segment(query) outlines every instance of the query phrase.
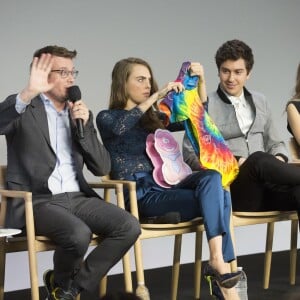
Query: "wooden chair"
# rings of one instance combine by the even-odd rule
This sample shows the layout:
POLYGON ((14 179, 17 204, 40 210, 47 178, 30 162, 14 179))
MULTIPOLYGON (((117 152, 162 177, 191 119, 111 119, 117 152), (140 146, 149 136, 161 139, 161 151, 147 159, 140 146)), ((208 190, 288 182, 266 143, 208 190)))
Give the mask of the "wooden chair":
MULTIPOLYGON (((265 252, 264 268, 263 281, 263 288, 268 289, 269 285, 272 255, 272 251, 274 231, 274 226, 276 222, 285 221, 291 221, 291 226, 290 253, 290 269, 289 280, 291 285, 295 285, 296 275, 297 246, 298 232, 298 218, 297 211, 276 211, 254 212, 248 212, 234 211, 232 216, 233 226, 243 226, 259 224, 267 224, 267 230, 265 252)), ((300 165, 300 149, 297 143, 294 138, 290 138, 289 145, 292 159, 291 163, 295 163, 300 165)), ((236 268, 236 265, 233 267, 236 268)), ((234 263, 236 264, 236 260, 234 263)))
MULTIPOLYGON (((263 283, 263 288, 268 290, 269 286, 271 265, 272 256, 272 252, 274 229, 275 222, 286 221, 291 221, 291 231, 290 254, 290 284, 295 285, 296 275, 297 244, 298 232, 298 216, 296 211, 276 211, 254 212, 242 212, 234 211, 232 214, 233 227, 242 226, 254 225, 259 224, 267 224, 267 230, 265 252, 264 266, 263 283)), ((236 269, 237 259, 232 266, 233 269, 236 269)))
MULTIPOLYGON (((134 246, 136 269, 137 283, 136 294, 143 300, 150 300, 150 295, 148 289, 145 284, 141 240, 169 236, 175 236, 174 249, 173 266, 172 271, 171 300, 176 300, 177 296, 180 262, 182 235, 186 233, 196 233, 195 248, 195 264, 194 287, 194 299, 200 299, 201 268, 202 258, 202 239, 204 228, 202 217, 193 220, 176 224, 157 224, 141 223, 142 232, 134 246)), ((136 191, 136 183, 132 181, 113 180, 111 181, 121 183, 129 190, 130 206, 131 213, 139 220, 136 191)), ((103 182, 110 182, 109 178, 105 178, 103 182)))
MULTIPOLYGON (((31 296, 31 300, 39 300, 39 287, 37 267, 37 252, 55 250, 56 246, 51 240, 43 236, 36 236, 35 233, 32 203, 32 194, 29 192, 8 190, 4 189, 5 183, 6 166, 0 166, 0 192, 1 198, 0 221, 0 226, 4 226, 5 220, 7 201, 11 201, 11 198, 20 198, 24 200, 25 208, 26 231, 26 235, 21 237, 11 237, 7 238, 3 237, 0 238, 0 300, 4 300, 4 290, 5 272, 6 254, 8 253, 24 251, 28 251, 29 267, 30 276, 31 296)), ((123 203, 121 197, 123 197, 123 185, 116 183, 99 183, 91 185, 93 188, 102 189, 104 190, 104 199, 106 200, 109 196, 110 189, 115 191, 118 204, 123 203)), ((132 293, 132 283, 130 265, 129 256, 128 252, 123 258, 123 265, 125 281, 125 290, 132 293)), ((106 277, 101 281, 100 288, 100 297, 106 294, 106 277)), ((96 245, 102 241, 100 236, 93 235, 90 246, 96 245)))

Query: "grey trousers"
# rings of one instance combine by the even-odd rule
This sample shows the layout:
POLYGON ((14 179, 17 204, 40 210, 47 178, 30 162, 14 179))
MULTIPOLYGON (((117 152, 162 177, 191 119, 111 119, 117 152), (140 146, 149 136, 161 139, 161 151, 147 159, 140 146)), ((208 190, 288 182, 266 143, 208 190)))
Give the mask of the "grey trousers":
POLYGON ((97 197, 86 197, 82 192, 74 192, 72 193, 64 193, 56 195, 38 196, 34 196, 34 214, 36 234, 47 236, 57 244, 57 248, 54 253, 54 276, 56 284, 64 289, 68 289, 73 279, 83 289, 88 291, 93 294, 97 292, 101 278, 109 271, 112 266, 116 264, 133 244, 136 240, 140 233, 140 226, 138 220, 126 211, 97 197), (87 251, 93 233, 103 236, 103 241, 90 252, 84 260, 84 257, 87 251))

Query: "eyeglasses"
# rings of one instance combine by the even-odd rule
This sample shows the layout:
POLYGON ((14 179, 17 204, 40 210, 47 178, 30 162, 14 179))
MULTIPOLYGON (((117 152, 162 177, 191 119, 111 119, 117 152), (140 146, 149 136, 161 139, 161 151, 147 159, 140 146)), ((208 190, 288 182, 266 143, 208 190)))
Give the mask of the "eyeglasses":
POLYGON ((70 71, 63 69, 59 69, 57 70, 51 70, 51 72, 55 72, 59 73, 62 78, 66 78, 70 75, 72 75, 73 78, 76 78, 77 77, 79 72, 78 70, 74 70, 70 71))

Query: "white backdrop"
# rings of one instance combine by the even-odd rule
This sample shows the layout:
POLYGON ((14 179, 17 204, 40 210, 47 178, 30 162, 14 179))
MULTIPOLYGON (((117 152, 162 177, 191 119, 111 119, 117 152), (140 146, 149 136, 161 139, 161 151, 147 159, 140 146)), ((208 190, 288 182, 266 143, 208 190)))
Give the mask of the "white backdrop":
MULTIPOLYGON (((0 64, 0 101, 10 94, 21 91, 28 79, 29 66, 34 50, 49 44, 61 45, 78 51, 76 66, 80 72, 77 82, 81 89, 83 97, 95 115, 108 106, 111 70, 116 61, 124 57, 135 56, 146 59, 152 67, 159 86, 175 78, 183 61, 199 61, 205 66, 208 91, 214 90, 218 83, 217 71, 214 61, 214 55, 218 47, 227 40, 235 38, 242 39, 252 47, 255 55, 255 64, 248 87, 264 93, 270 101, 278 128, 285 139, 289 138, 286 128, 286 117, 284 113, 284 107, 294 88, 296 68, 300 60, 299 56, 300 0, 230 0, 224 1, 212 0, 208 1, 200 0, 150 0, 107 1, 87 0, 54 0, 50 1, 32 0, 23 1, 11 0, 0 0, 0 33, 1 41, 0 64)), ((236 229, 237 255, 264 252, 265 225, 260 225, 236 229)), ((27 257, 25 253, 8 255, 5 291, 29 288, 29 280, 27 274, 27 257)), ((172 264, 172 238, 144 241, 145 268, 153 268, 172 264)), ((275 227, 274 251, 284 250, 289 248, 289 227, 286 222, 275 227)), ((184 237, 182 262, 192 262, 194 257, 194 235, 184 237)), ((52 267, 52 253, 44 253, 39 256, 40 284, 44 269, 52 267)), ((0 136, 0 164, 6 164, 6 147, 4 138, 0 136)), ((121 266, 117 264, 110 273, 121 273, 121 266)), ((204 260, 208 257, 207 245, 205 241, 203 252, 204 260)), ((90 180, 94 177, 87 175, 90 180)))

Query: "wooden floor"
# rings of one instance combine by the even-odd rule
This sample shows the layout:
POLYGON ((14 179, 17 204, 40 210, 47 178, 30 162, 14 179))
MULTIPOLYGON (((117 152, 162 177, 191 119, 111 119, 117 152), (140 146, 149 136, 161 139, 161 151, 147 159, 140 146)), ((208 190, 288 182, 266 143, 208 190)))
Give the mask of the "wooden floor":
MULTIPOLYGON (((263 264, 264 254, 250 255, 239 257, 239 265, 243 266, 248 278, 248 300, 300 300, 300 263, 299 250, 298 253, 297 273, 296 286, 289 286, 289 256, 287 251, 274 253, 273 255, 270 285, 268 290, 262 289, 263 264)), ((145 274, 146 283, 150 291, 151 296, 151 300, 169 300, 170 290, 171 269, 168 267, 164 268, 147 270, 145 274)), ((186 264, 181 266, 180 278, 179 285, 178 300, 193 300, 193 264, 186 264)), ((108 291, 115 291, 123 289, 123 275, 113 275, 108 277, 108 291)), ((26 299, 30 300, 30 295, 29 290, 22 291, 10 292, 5 294, 5 300, 15 300, 26 299)), ((201 283, 201 300, 213 299, 209 296, 208 287, 204 279, 201 283)), ((83 294, 80 300, 94 300, 90 295, 83 294)), ((43 287, 41 287, 41 300, 45 299, 46 295, 43 287)), ((135 272, 132 277, 135 281, 135 272)))

